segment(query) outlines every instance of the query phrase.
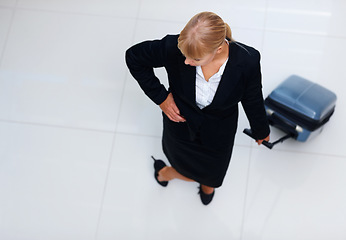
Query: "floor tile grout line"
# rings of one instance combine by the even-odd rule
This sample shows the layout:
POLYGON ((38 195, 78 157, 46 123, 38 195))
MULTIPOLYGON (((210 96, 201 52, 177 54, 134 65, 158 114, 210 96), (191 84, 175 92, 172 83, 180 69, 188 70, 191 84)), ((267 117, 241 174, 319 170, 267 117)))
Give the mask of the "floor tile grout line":
MULTIPOLYGON (((240 232, 240 240, 242 240, 244 239, 246 220, 246 212, 248 196, 248 191, 250 178, 250 174, 252 159, 253 145, 254 144, 250 143, 249 155, 249 159, 247 169, 246 182, 245 189, 243 206, 242 217, 240 232)), ((264 46, 266 31, 265 32, 267 22, 268 4, 268 0, 266 0, 265 3, 265 11, 264 15, 263 28, 262 33, 263 31, 261 42, 261 52, 264 53, 264 46)))
POLYGON ((256 143, 256 145, 252 145, 251 148, 255 149, 255 148, 259 147, 258 151, 270 151, 274 152, 291 153, 298 154, 311 155, 322 156, 326 157, 339 158, 345 158, 346 156, 346 155, 339 155, 327 153, 314 152, 306 151, 300 151, 288 149, 277 149, 274 145, 273 149, 265 149, 267 147, 261 146, 263 145, 259 146, 256 143), (263 148, 265 148, 264 149, 260 149, 263 148))
POLYGON ((286 30, 275 28, 267 28, 263 30, 265 31, 275 33, 295 34, 302 35, 316 36, 321 37, 331 38, 342 39, 346 39, 346 36, 330 34, 326 33, 310 32, 306 31, 290 30, 286 30))
MULTIPOLYGON (((336 155, 325 153, 317 153, 311 152, 297 151, 286 149, 274 149, 276 148, 269 150, 273 152, 278 152, 293 153, 300 154, 315 155, 328 157, 339 158, 345 158, 346 156, 340 155, 336 155)), ((156 138, 161 138, 161 136, 149 134, 137 133, 128 132, 116 131, 117 134, 131 136, 145 137, 156 138)), ((260 149, 262 148, 266 148, 263 146, 258 146, 257 144, 253 146, 252 145, 242 144, 235 143, 234 146, 244 148, 252 149, 259 148, 260 151, 267 151, 267 149, 260 149)))
POLYGON ((127 132, 117 131, 116 133, 119 135, 132 136, 141 137, 156 138, 161 139, 161 136, 152 134, 148 134, 138 133, 127 132))
POLYGON ((268 6, 268 0, 266 0, 265 5, 264 21, 263 24, 263 32, 261 46, 261 51, 264 52, 264 45, 266 33, 265 29, 266 29, 267 22, 268 6))
POLYGON ((18 7, 15 9, 30 12, 52 13, 56 14, 69 15, 81 16, 98 17, 100 17, 117 18, 128 19, 134 19, 137 17, 131 17, 116 15, 109 14, 95 13, 91 13, 79 11, 58 10, 50 9, 31 8, 29 8, 31 7, 18 7))
POLYGON ((120 118, 121 108, 123 101, 124 94, 126 82, 126 78, 127 74, 126 72, 125 77, 124 84, 119 104, 118 116, 117 117, 115 127, 113 134, 114 134, 112 144, 111 143, 110 159, 109 159, 107 172, 103 190, 102 197, 99 210, 95 235, 95 240, 98 239, 100 225, 103 211, 106 194, 109 178, 110 171, 112 163, 113 156, 114 152, 116 137, 118 133, 117 132, 118 125, 120 118))
MULTIPOLYGON (((106 14, 102 14, 81 12, 75 11, 76 12, 70 11, 59 10, 45 9, 36 8, 22 7, 16 7, 16 10, 34 11, 39 12, 49 12, 59 14, 57 13, 63 14, 78 15, 100 17, 122 18, 125 19, 132 19, 136 18, 137 20, 152 21, 172 23, 184 23, 184 22, 176 20, 157 19, 149 18, 129 17, 116 15, 106 14)), ((333 35, 315 32, 301 31, 289 30, 285 30, 273 28, 266 28, 265 26, 267 17, 265 14, 264 27, 260 28, 256 28, 237 26, 232 26, 232 28, 236 28, 246 30, 253 30, 273 32, 284 33, 299 34, 317 36, 323 36, 332 38, 336 38, 345 39, 346 37, 346 36, 338 35, 333 35)), ((13 9, 13 7, 1 6, 0 7, 2 8, 13 9)), ((266 12, 267 14, 267 9, 266 12)))
POLYGON ((109 130, 105 130, 89 128, 75 127, 70 126, 66 126, 50 124, 41 123, 27 122, 22 121, 8 120, 0 119, 0 123, 17 124, 24 125, 28 125, 42 127, 57 128, 69 130, 89 131, 94 132, 105 133, 109 133, 114 134, 115 132, 116 131, 109 130))
POLYGON ((308 152, 304 151, 300 151, 288 150, 281 149, 279 150, 269 150, 272 151, 283 152, 287 153, 291 153, 307 155, 312 155, 328 157, 337 158, 345 158, 346 156, 341 155, 337 155, 325 153, 308 152))
POLYGON ((15 16, 17 10, 17 6, 18 0, 16 0, 15 5, 12 7, 6 8, 12 10, 12 14, 11 16, 10 23, 7 30, 5 40, 2 48, 0 54, 0 68, 2 67, 6 49, 7 47, 10 34, 10 33, 12 29, 13 24, 15 16))
MULTIPOLYGON (((250 172, 252 160, 253 145, 251 144, 250 143, 249 150, 249 159, 247 169, 246 181, 243 206, 242 217, 240 232, 240 240, 243 240, 244 238, 245 229, 246 219, 246 212, 248 196, 248 192, 250 177, 250 172)), ((266 32, 267 15, 268 9, 268 0, 266 0, 265 3, 265 11, 263 25, 262 33, 263 31, 261 42, 261 52, 265 53, 264 52, 264 44, 266 32)))
MULTIPOLYGON (((86 13, 76 11, 76 12, 60 10, 42 9, 37 8, 15 7, 0 6, 0 8, 1 8, 30 11, 43 12, 49 12, 59 14, 63 14, 78 15, 85 16, 104 17, 117 18, 128 19, 132 19, 148 21, 152 21, 172 23, 184 23, 181 21, 176 20, 156 19, 146 18, 132 17, 120 16, 108 14, 86 13)), ((346 36, 329 34, 327 33, 323 33, 303 31, 287 30, 278 29, 274 28, 268 28, 264 27, 260 28, 256 28, 237 26, 232 26, 232 28, 234 28, 246 30, 255 30, 267 32, 274 32, 281 33, 296 34, 316 36, 331 38, 344 39, 346 39, 346 36)), ((265 17, 265 23, 266 21, 266 15, 265 17)))
POLYGON ((254 148, 250 147, 249 159, 248 163, 247 172, 246 182, 245 189, 244 198, 243 207, 242 218, 240 232, 240 240, 242 240, 244 236, 243 237, 245 229, 246 213, 247 202, 248 194, 249 181, 250 177, 250 172, 252 160, 252 155, 253 149, 254 148))
MULTIPOLYGON (((126 80, 128 75, 128 71, 126 71, 124 78, 122 92, 119 105, 118 115, 116 120, 114 138, 113 136, 113 141, 111 147, 110 157, 105 181, 104 186, 104 188, 100 205, 96 228, 95 235, 95 240, 97 240, 99 236, 100 230, 100 226, 104 207, 104 203, 106 195, 107 188, 108 186, 109 176, 114 152, 118 126, 124 98, 126 87, 126 80)), ((139 3, 137 9, 137 17, 135 18, 135 22, 133 30, 132 39, 132 44, 134 41, 136 32, 138 24, 138 18, 141 7, 142 1, 139 1, 139 3)))
POLYGON ((100 225, 103 211, 104 207, 104 203, 105 201, 106 195, 109 179, 110 171, 111 169, 113 156, 114 152, 114 148, 117 136, 117 135, 118 134, 114 133, 111 146, 109 159, 108 162, 106 175, 104 183, 103 190, 100 203, 98 216, 97 219, 95 231, 95 240, 99 239, 98 238, 100 225))
MULTIPOLYGON (((120 100, 118 114, 116 121, 115 130, 116 133, 118 128, 120 117, 122 110, 126 88, 127 79, 129 75, 129 72, 126 66, 126 70, 124 76, 123 85, 120 100)), ((138 18, 141 6, 141 2, 140 0, 137 8, 137 12, 134 25, 131 42, 131 44, 134 44, 135 37, 138 26, 138 18)), ((125 57, 125 51, 123 56, 125 57)), ((124 61, 125 63, 125 58, 124 61)))
MULTIPOLYGON (((160 136, 151 134, 137 133, 119 131, 111 130, 105 130, 89 128, 74 127, 70 126, 66 126, 50 124, 39 123, 29 122, 18 121, 12 120, 8 120, 0 119, 0 123, 16 124, 23 125, 28 125, 40 127, 57 128, 68 130, 83 131, 95 132, 99 133, 112 134, 118 134, 130 136, 146 137, 155 138, 161 138, 160 136)), ((314 155, 329 157, 336 158, 345 158, 346 156, 342 155, 331 154, 325 153, 319 153, 303 151, 297 151, 286 149, 274 149, 276 148, 269 150, 271 151, 291 153, 301 154, 314 155)), ((246 148, 253 148, 258 147, 257 145, 253 146, 244 144, 239 144, 235 143, 234 146, 246 148)), ((264 146, 259 146, 260 148, 264 146)), ((259 149, 262 151, 264 150, 259 149)))

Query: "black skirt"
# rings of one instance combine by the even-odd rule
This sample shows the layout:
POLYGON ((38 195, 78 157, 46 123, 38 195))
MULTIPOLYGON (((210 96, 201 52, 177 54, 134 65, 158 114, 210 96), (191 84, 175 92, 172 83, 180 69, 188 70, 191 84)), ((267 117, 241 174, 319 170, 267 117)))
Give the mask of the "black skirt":
POLYGON ((235 130, 231 134, 233 135, 227 143, 223 143, 222 146, 215 148, 202 143, 197 135, 194 140, 191 140, 187 123, 176 123, 169 120, 163 113, 163 131, 162 142, 163 150, 172 167, 176 169, 182 175, 204 185, 216 188, 221 186, 228 168, 231 158, 234 141, 235 130))

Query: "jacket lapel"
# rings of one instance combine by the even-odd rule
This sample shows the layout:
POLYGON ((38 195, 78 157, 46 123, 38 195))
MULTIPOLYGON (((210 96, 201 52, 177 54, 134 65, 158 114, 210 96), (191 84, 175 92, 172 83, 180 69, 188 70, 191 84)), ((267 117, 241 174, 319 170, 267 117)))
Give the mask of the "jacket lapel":
POLYGON ((218 87, 213 100, 211 104, 207 107, 219 106, 223 104, 227 99, 236 87, 239 81, 242 77, 242 69, 240 66, 231 64, 230 62, 230 66, 225 68, 225 69, 218 87))
POLYGON ((210 108, 218 106, 222 106, 225 102, 230 96, 232 94, 234 94, 234 90, 239 82, 242 78, 243 70, 243 66, 239 63, 239 59, 235 56, 236 54, 235 44, 231 42, 230 47, 229 59, 227 63, 223 74, 213 100, 211 104, 205 108, 210 108))
POLYGON ((196 71, 196 67, 189 66, 184 64, 185 65, 181 65, 181 72, 180 70, 181 78, 181 85, 183 89, 184 97, 189 101, 187 102, 195 103, 196 96, 195 87, 196 71))

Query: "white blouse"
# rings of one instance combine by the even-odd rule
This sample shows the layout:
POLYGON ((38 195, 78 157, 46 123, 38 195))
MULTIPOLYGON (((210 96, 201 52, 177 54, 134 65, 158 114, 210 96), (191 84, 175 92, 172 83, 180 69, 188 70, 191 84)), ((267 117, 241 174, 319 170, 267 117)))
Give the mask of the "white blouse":
POLYGON ((207 81, 206 80, 203 74, 203 72, 201 66, 196 66, 196 85, 195 83, 196 91, 196 103, 199 108, 202 109, 207 106, 210 105, 214 97, 220 82, 222 76, 226 65, 228 61, 228 57, 227 59, 220 68, 218 72, 216 73, 207 81))

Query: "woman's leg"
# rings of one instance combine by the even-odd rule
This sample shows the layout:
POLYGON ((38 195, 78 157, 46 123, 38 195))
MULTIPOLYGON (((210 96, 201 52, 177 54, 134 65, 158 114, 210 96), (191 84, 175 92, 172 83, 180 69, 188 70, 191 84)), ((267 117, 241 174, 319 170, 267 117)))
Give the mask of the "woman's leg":
MULTIPOLYGON (((191 182, 193 182, 195 181, 191 179, 184 176, 179 173, 172 167, 167 166, 165 167, 159 171, 158 176, 158 180, 161 181, 169 181, 174 179, 178 179, 191 182)), ((214 191, 214 189, 215 188, 204 185, 201 184, 202 191, 206 194, 212 194, 214 191)))
POLYGON ((184 176, 179 173, 172 167, 166 166, 158 172, 158 180, 161 181, 169 181, 174 179, 178 179, 191 182, 195 181, 191 179, 184 176))
POLYGON ((204 185, 201 184, 201 190, 206 194, 212 194, 214 192, 214 188, 212 187, 211 187, 204 185))

